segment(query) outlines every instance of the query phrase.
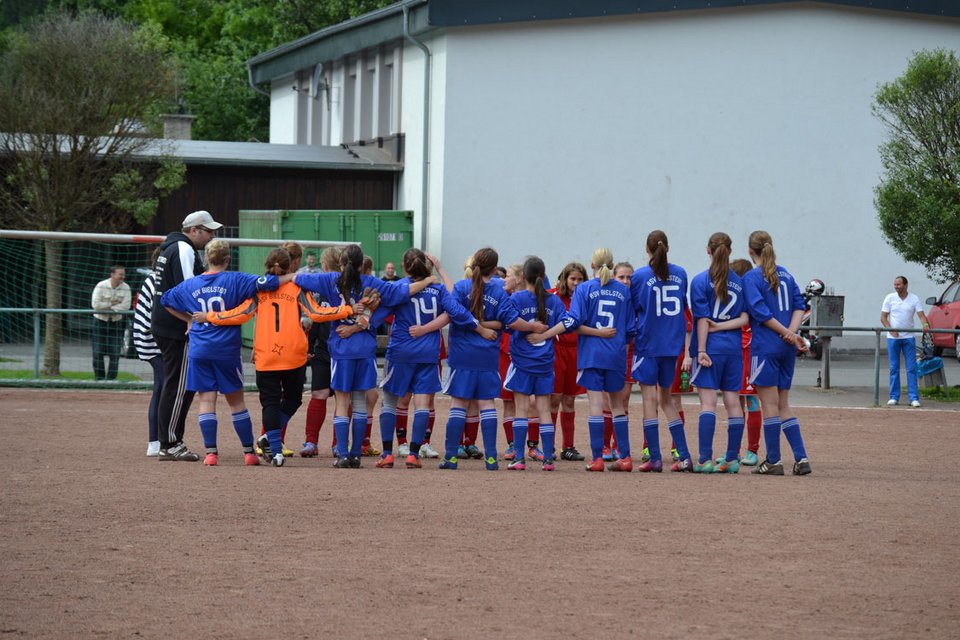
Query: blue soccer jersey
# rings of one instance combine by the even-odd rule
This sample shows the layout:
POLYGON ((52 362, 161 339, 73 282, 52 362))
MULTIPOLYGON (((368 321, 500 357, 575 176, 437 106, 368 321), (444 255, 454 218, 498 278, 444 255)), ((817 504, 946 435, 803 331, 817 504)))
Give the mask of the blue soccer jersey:
POLYGON ((582 335, 578 335, 577 358, 577 366, 579 370, 594 368, 618 371, 626 371, 626 346, 635 333, 635 317, 629 288, 613 279, 601 286, 599 279, 595 278, 579 284, 574 291, 568 315, 573 319, 573 327, 583 325, 599 329, 616 328, 616 335, 610 338, 582 335))
POLYGON ((634 357, 664 357, 669 356, 676 357, 684 351, 686 332, 686 321, 684 311, 687 305, 688 280, 684 268, 668 263, 668 279, 659 281, 650 266, 641 267, 632 275, 630 291, 637 316, 637 334, 634 347, 634 357))
MULTIPOLYGON (((530 343, 525 339, 529 332, 513 332, 510 341, 510 351, 511 361, 515 368, 529 375, 544 376, 554 374, 554 340, 547 340, 536 345, 530 343)), ((574 326, 573 320, 569 318, 564 304, 555 294, 547 294, 545 300, 547 315, 546 325, 549 328, 563 321, 567 331, 574 326)), ((535 294, 526 289, 514 293, 510 297, 522 319, 531 322, 536 322, 537 303, 535 294)))
MULTIPOLYGON (((377 343, 374 325, 345 339, 337 334, 336 327, 351 320, 332 322, 328 344, 331 359, 365 359, 375 356, 377 343)), ((297 274, 295 283, 303 289, 317 293, 331 306, 341 305, 341 295, 337 288, 338 273, 321 273, 319 274, 297 274)), ((409 281, 386 282, 364 274, 361 278, 361 291, 366 288, 376 288, 381 294, 381 305, 396 306, 409 299, 409 281)), ((343 301, 347 304, 355 303, 361 294, 357 292, 354 299, 343 301)))
MULTIPOLYGON (((449 314, 452 323, 461 325, 471 331, 479 324, 470 312, 457 302, 442 285, 435 284, 428 287, 405 302, 391 308, 394 316, 393 327, 387 350, 386 357, 391 363, 437 363, 439 358, 441 334, 438 330, 416 338, 409 335, 409 327, 416 325, 426 325, 445 312, 449 314)), ((398 282, 410 282, 407 277, 398 282)))
POLYGON ((780 265, 776 269, 780 284, 775 290, 771 289, 770 283, 764 278, 762 269, 758 266, 744 275, 743 282, 752 333, 751 354, 773 354, 795 350, 795 346, 784 342, 780 335, 762 323, 774 317, 784 326, 789 327, 792 314, 797 310, 805 310, 805 304, 799 287, 790 273, 780 265))
MULTIPOLYGON (((454 324, 450 326, 449 338, 448 363, 451 369, 499 371, 499 332, 496 340, 488 341, 471 328, 454 324)), ((483 306, 484 311, 483 321, 498 321, 505 327, 516 321, 519 317, 515 306, 508 295, 499 284, 492 281, 484 284, 483 306)), ((473 280, 465 279, 455 283, 452 295, 457 302, 466 309, 470 309, 470 294, 473 280)))
MULTIPOLYGON (((697 326, 696 321, 701 318, 706 318, 718 323, 738 318, 745 309, 745 303, 742 280, 735 272, 729 271, 727 283, 728 297, 726 301, 718 300, 708 271, 704 271, 693 278, 690 285, 690 304, 694 321, 689 353, 695 360, 698 349, 697 326)), ((742 353, 741 328, 707 334, 706 349, 709 354, 719 354, 738 355, 742 353)))
MULTIPOLYGON (((279 279, 273 275, 257 276, 244 273, 227 271, 215 273, 206 273, 186 280, 164 293, 161 298, 160 304, 185 313, 217 311, 222 312, 238 306, 251 297, 258 291, 270 291, 279 288, 279 279)), ((205 323, 193 323, 189 335, 189 357, 218 360, 226 360, 237 358, 241 350, 242 342, 240 326, 221 326, 205 323)))

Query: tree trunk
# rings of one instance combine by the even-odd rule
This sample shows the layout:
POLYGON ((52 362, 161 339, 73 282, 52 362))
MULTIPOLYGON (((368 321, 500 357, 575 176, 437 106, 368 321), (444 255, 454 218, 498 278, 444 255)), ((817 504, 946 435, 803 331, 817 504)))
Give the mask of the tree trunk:
MULTIPOLYGON (((59 309, 62 305, 62 257, 63 245, 58 241, 49 241, 44 241, 46 260, 46 308, 59 309)), ((45 330, 44 363, 41 375, 48 376, 60 376, 60 359, 63 315, 55 313, 47 313, 45 319, 45 330)))

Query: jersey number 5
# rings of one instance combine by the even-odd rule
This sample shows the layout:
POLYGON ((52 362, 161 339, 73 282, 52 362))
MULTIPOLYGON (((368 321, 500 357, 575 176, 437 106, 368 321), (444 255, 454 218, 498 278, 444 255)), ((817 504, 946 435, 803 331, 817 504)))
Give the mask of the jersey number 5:
POLYGON ((609 308, 615 308, 617 302, 610 300, 600 300, 598 303, 597 315, 604 321, 602 323, 599 319, 596 323, 596 329, 604 329, 613 328, 615 320, 613 313, 607 310, 609 308))

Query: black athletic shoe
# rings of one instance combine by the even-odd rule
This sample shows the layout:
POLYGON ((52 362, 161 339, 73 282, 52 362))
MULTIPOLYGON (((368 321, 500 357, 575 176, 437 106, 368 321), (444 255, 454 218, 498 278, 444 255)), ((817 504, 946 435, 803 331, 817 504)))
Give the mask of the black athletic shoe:
POLYGON ((334 468, 345 469, 350 468, 351 464, 350 463, 350 457, 344 456, 339 458, 334 464, 334 468))
POLYGON ((361 468, 361 461, 360 457, 355 456, 348 458, 349 466, 351 468, 361 468))
POLYGON ((775 475, 782 476, 784 475, 784 471, 782 463, 770 463, 766 458, 765 460, 752 471, 753 474, 766 475, 775 475))
POLYGON ((479 447, 475 445, 469 445, 465 447, 465 457, 472 459, 483 459, 483 454, 479 447))
POLYGON ((793 467, 793 471, 792 471, 794 475, 806 475, 810 474, 812 470, 809 462, 805 457, 803 459, 796 461, 793 467))
POLYGON ((568 461, 581 461, 585 460, 584 456, 574 447, 570 447, 562 450, 561 459, 568 461))
POLYGON ((191 452, 183 443, 178 443, 166 449, 160 449, 158 456, 158 461, 184 461, 195 462, 200 460, 199 456, 195 453, 191 452))

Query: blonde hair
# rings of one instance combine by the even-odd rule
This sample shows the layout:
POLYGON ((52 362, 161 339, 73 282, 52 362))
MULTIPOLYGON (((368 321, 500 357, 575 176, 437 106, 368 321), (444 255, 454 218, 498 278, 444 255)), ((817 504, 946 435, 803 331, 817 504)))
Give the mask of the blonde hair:
POLYGON ((606 285, 613 277, 613 268, 614 264, 612 251, 606 247, 597 249, 592 253, 591 262, 595 269, 596 276, 600 279, 601 285, 606 285))
POLYGON ((208 264, 216 266, 226 266, 230 257, 230 246, 225 240, 219 239, 214 239, 207 243, 205 247, 205 257, 208 264))
POLYGON ((474 258, 472 255, 465 260, 464 265, 464 279, 472 279, 473 272, 474 258))
POLYGON ((779 286, 779 279, 777 274, 776 261, 776 255, 773 248, 772 239, 769 233, 761 230, 757 230, 750 234, 748 242, 749 249, 759 258, 759 266, 761 267, 764 277, 770 285, 771 290, 776 290, 779 286))
POLYGON ((322 269, 328 272, 336 272, 340 270, 340 259, 341 251, 336 247, 331 246, 323 250, 319 259, 322 269))
POLYGON ((288 241, 281 244, 280 247, 288 253, 291 263, 295 263, 301 260, 303 256, 303 248, 299 243, 292 241, 288 241))

